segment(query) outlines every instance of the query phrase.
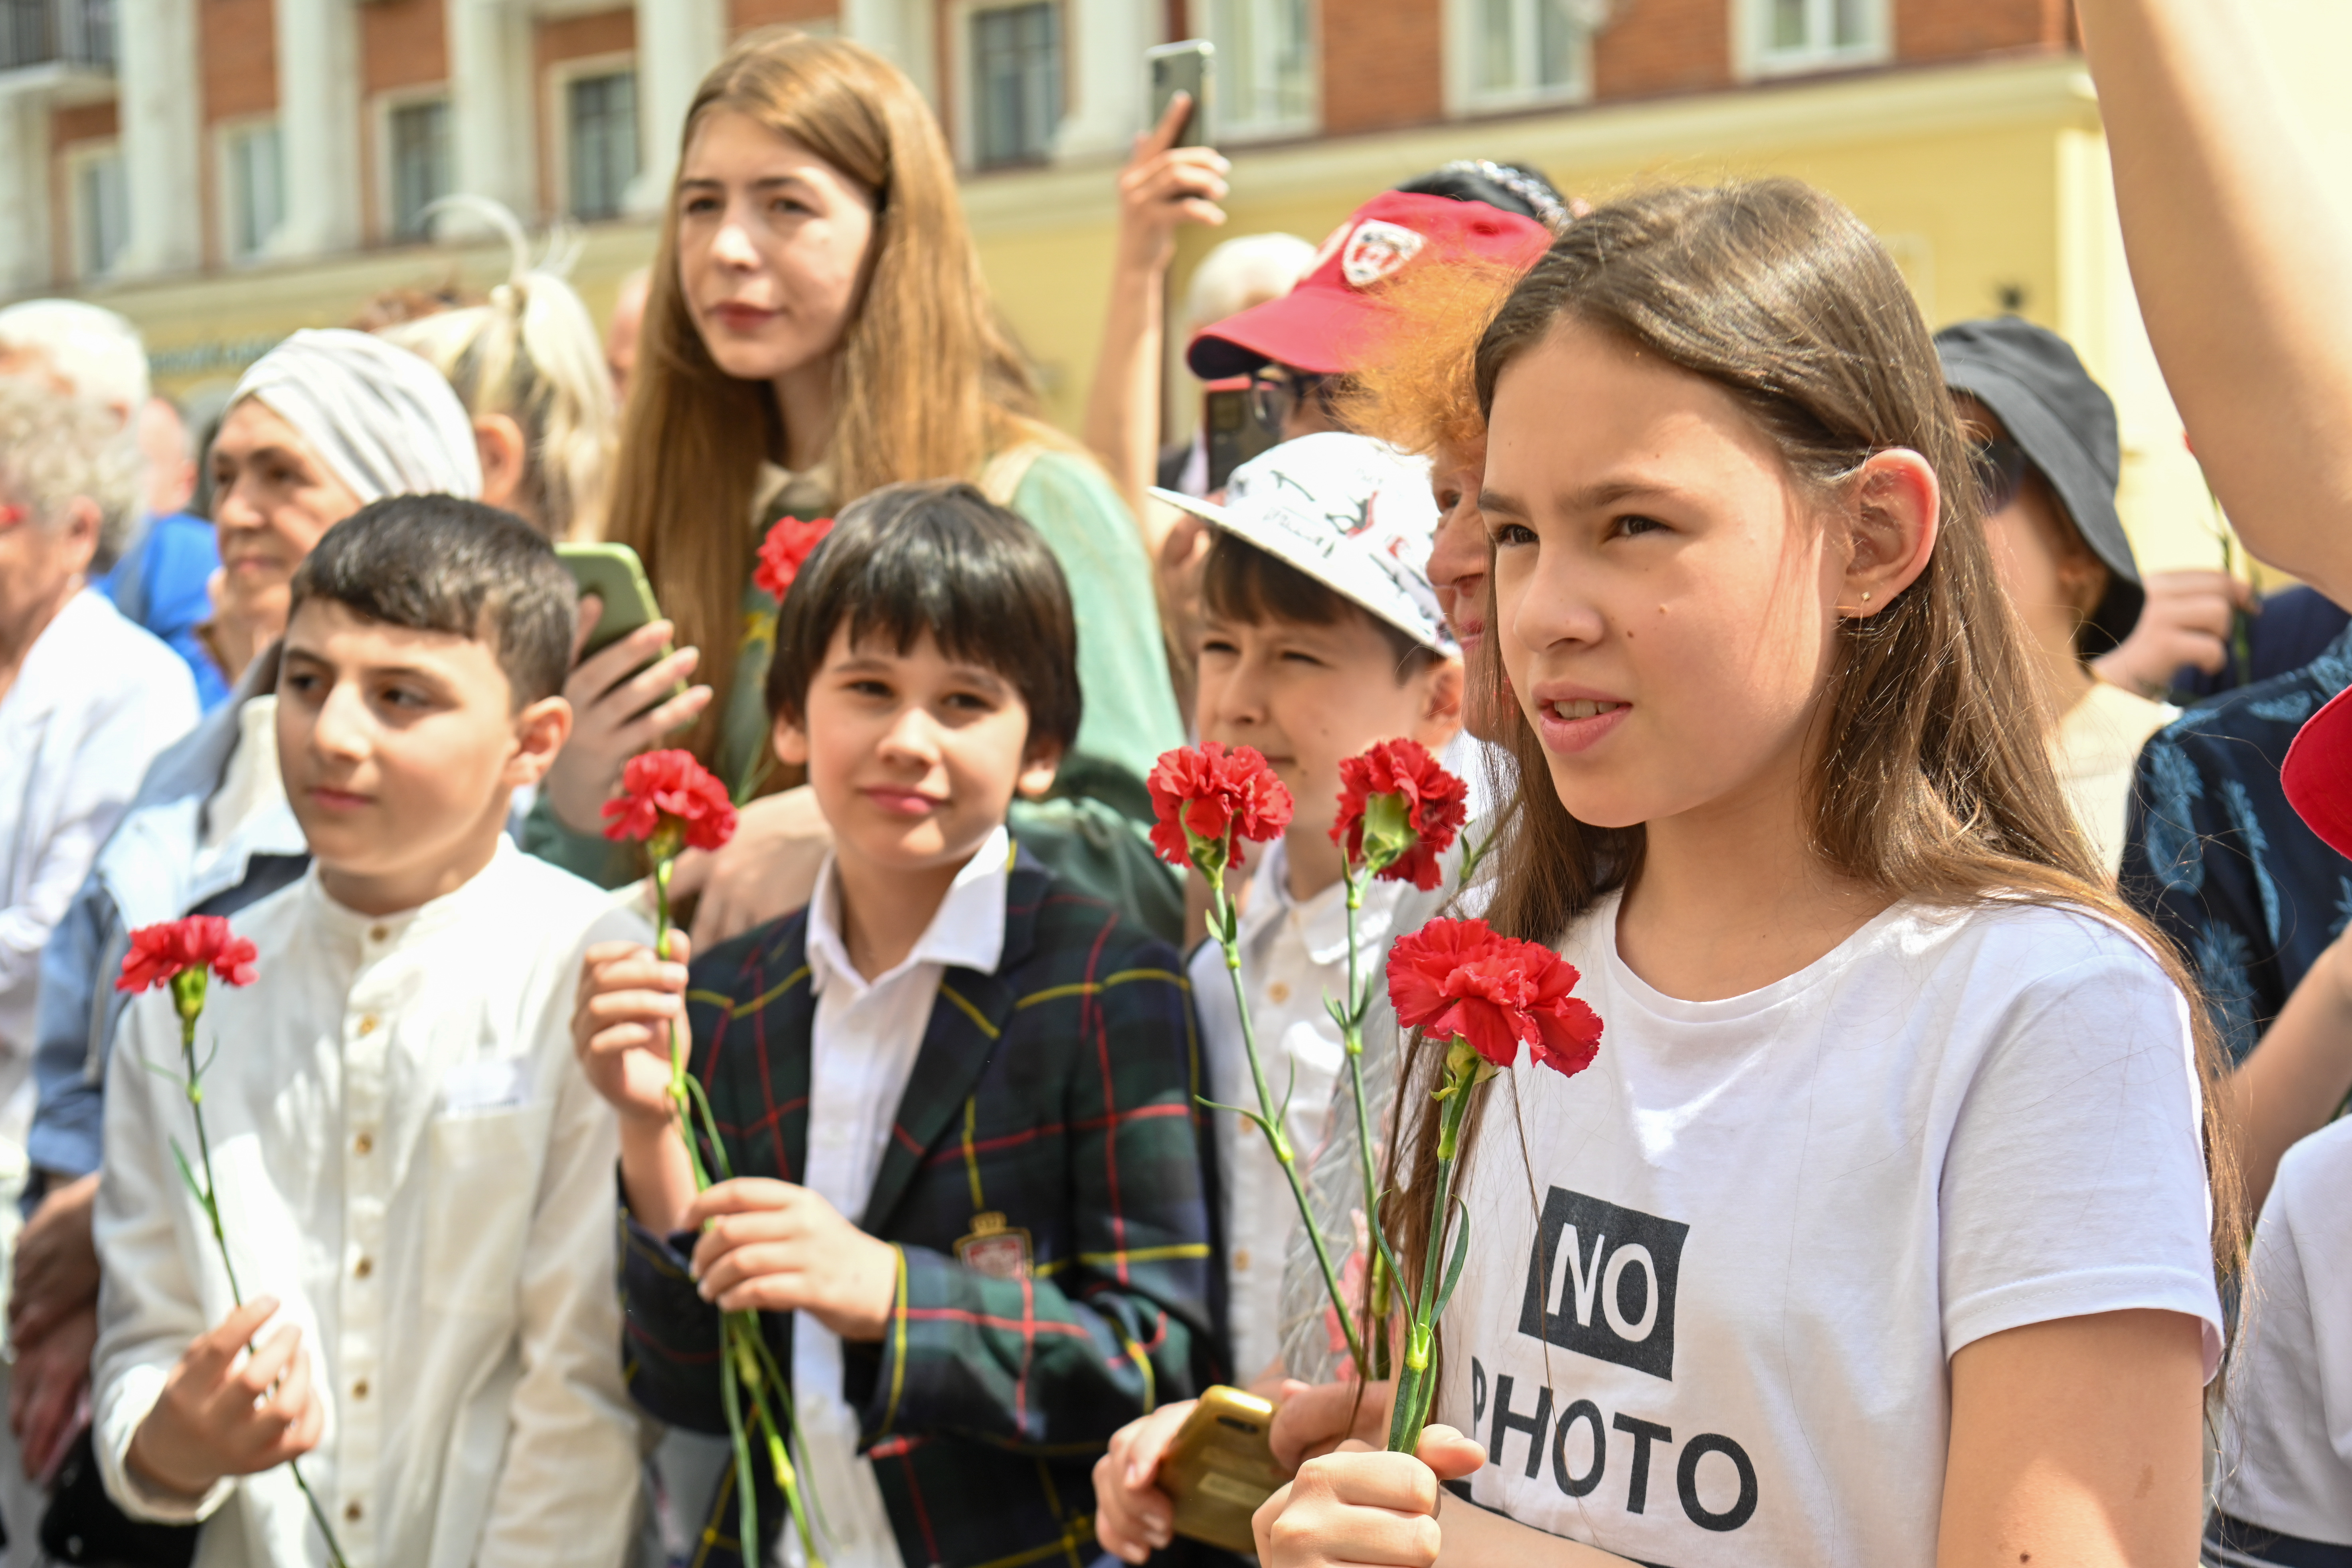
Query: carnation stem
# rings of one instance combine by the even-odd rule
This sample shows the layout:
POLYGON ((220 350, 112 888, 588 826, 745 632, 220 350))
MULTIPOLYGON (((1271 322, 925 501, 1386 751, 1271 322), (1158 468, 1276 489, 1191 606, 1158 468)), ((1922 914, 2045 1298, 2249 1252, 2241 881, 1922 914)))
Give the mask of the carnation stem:
MULTIPOLYGON (((185 1092, 191 1107, 198 1143, 203 1191, 198 1194, 221 1260, 234 1307, 244 1306, 218 1205, 204 1113, 200 1070, 195 1053, 195 1034, 204 1002, 206 980, 201 969, 175 974, 171 984, 181 1023, 181 1040, 186 1074, 185 1092)), ((288 1460, 287 1466, 323 1538, 334 1568, 348 1568, 338 1540, 325 1512, 295 1461, 288 1460)), ((248 1342, 248 1353, 257 1353, 257 1347, 248 1342)))
POLYGON ((1211 915, 1228 971, 1260 1112, 1260 1127, 1286 1178, 1347 1341, 1352 1363, 1360 1380, 1366 1375, 1366 1363, 1352 1312, 1342 1290, 1297 1168, 1296 1160, 1271 1095, 1259 1054, 1241 973, 1241 961, 1235 923, 1221 872, 1211 877, 1211 915))
POLYGON ((1451 1190, 1459 1150, 1460 1135, 1479 1076, 1479 1058, 1465 1049, 1449 1051, 1447 1083, 1441 1107, 1441 1131, 1422 1289, 1414 1302, 1403 1364, 1395 1391, 1388 1450, 1413 1454, 1425 1425, 1433 1390, 1433 1356, 1439 1278, 1449 1228, 1451 1190))
MULTIPOLYGON (((1364 1194, 1364 1214, 1368 1230, 1381 1225, 1374 1152, 1362 1068, 1362 1025, 1367 1001, 1360 981, 1357 928, 1366 875, 1360 879, 1352 862, 1345 862, 1342 868, 1346 885, 1347 991, 1346 1019, 1343 1025, 1343 1044, 1357 1117, 1359 1152, 1364 1194)), ((1366 1263, 1368 1298, 1364 1337, 1370 1342, 1373 1365, 1359 1372, 1375 1381, 1389 1375, 1390 1345, 1387 1329, 1385 1263, 1379 1247, 1368 1243, 1366 1263)), ((1346 1321, 1349 1314, 1343 1308, 1340 1318, 1346 1321)))
MULTIPOLYGON (((792 1394, 779 1376, 771 1390, 763 1386, 761 1363, 773 1364, 766 1356, 756 1311, 721 1313, 721 1384, 735 1461, 742 1561, 753 1563, 761 1552, 750 1429, 754 1419, 764 1426, 772 1470, 798 1532, 809 1568, 824 1568, 803 1510, 797 1473, 786 1452, 792 1394), (787 1414, 781 1424, 770 1404, 769 1393, 787 1414)), ((682 1020, 671 1028, 669 1100, 698 1194, 713 1184, 697 1140, 696 1111, 698 1107, 712 1160, 724 1168, 727 1162, 715 1121, 689 1075, 691 1032, 682 1020)), ((675 856, 656 854, 653 873, 656 893, 656 954, 665 962, 670 957, 672 921, 669 890, 675 856)))

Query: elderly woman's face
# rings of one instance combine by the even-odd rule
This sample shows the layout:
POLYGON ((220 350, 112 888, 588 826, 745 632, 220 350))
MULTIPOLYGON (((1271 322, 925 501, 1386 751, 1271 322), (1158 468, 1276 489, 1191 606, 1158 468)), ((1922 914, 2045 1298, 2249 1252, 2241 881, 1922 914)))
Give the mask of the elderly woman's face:
POLYGON ((79 500, 64 519, 40 520, 0 485, 0 642, 20 654, 26 639, 39 630, 84 581, 99 541, 97 508, 79 500))
POLYGON ((292 574, 329 528, 359 509, 361 500, 287 423, 257 399, 249 397, 229 411, 214 443, 210 458, 215 488, 215 512, 223 571, 221 612, 253 625, 257 647, 283 633, 292 574))

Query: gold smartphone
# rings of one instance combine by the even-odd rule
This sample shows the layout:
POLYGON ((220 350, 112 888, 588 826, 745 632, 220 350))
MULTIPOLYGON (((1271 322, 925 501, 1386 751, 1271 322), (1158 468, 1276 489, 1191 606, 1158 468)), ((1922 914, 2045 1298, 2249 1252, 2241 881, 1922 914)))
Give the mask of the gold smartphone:
POLYGON ((1268 1441, 1275 1407, 1271 1402, 1234 1388, 1219 1384, 1207 1389, 1160 1462, 1157 1483, 1174 1501, 1173 1530, 1179 1534, 1234 1552, 1254 1552, 1253 1515, 1288 1479, 1276 1467, 1268 1441))

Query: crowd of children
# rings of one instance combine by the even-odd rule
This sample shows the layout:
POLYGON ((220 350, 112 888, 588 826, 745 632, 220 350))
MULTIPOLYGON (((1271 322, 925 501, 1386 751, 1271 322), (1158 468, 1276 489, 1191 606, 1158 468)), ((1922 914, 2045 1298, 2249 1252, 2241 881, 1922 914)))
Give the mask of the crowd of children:
MULTIPOLYGON (((1223 1555, 1179 1533, 1165 1459, 1213 1384, 1265 1398, 1281 1486, 1252 1521, 1266 1563, 2092 1564, 2352 1563, 2352 1232, 2340 1218, 2352 1071, 2352 720, 2345 646, 2217 705, 2179 710, 2098 678, 2148 600, 2117 516, 2115 409, 2063 340, 2012 318, 1929 331, 1886 250, 1828 195, 1785 179, 1569 203, 1528 170, 1465 162, 1374 198, 1278 297, 1201 332, 1196 366, 1250 377, 1285 438, 1215 486, 1142 487, 1145 421, 1112 408, 1110 472, 1049 426, 987 303, 937 125, 904 76, 856 44, 770 31, 738 44, 694 100, 625 416, 582 394, 587 320, 559 280, 521 270, 492 301, 386 329, 298 332, 246 374, 206 453, 220 577, 188 646, 221 694, 207 718, 173 652, 80 588, 122 544, 136 389, 109 401, 68 337, 0 351, 1 844, 0 1119, 28 1219, 13 1246, 5 1523, 13 1563, 324 1565, 1178 1563, 1223 1555), (1403 1027, 1377 976, 1391 943, 1444 913, 1559 953, 1604 1031, 1589 1071, 1509 1072, 1463 1121, 1439 1101, 1449 1040, 1403 1027), (1457 778, 1467 829, 1414 880, 1370 880, 1340 813, 1353 758, 1402 742, 1457 778), (1269 826, 1218 886, 1169 868, 1171 749, 1262 762, 1269 826), (596 623, 550 536, 629 542, 667 613, 582 658, 596 623), (1361 1343, 1391 1282, 1437 1277, 1429 1196, 1452 1184, 1467 1232, 1434 1346, 1361 1343), (1429 1351, 1435 1425, 1391 1453, 1388 1364, 1429 1351), (110 661, 114 705, 58 694, 110 661)), ((2254 550, 2352 596, 2340 431, 2352 354, 2300 316, 2281 278, 2352 279, 2352 240, 2241 199, 2297 174, 2239 37, 2195 0, 2084 0, 2142 304, 2200 453, 2254 550), (2248 417, 2256 383, 2299 400, 2308 429, 2248 417)), ((1159 131, 1129 174, 1135 274, 1155 287, 1173 216, 1213 216, 1224 168, 1159 131)), ((1492 1002, 1514 981, 1465 963, 1444 982, 1492 1002)))

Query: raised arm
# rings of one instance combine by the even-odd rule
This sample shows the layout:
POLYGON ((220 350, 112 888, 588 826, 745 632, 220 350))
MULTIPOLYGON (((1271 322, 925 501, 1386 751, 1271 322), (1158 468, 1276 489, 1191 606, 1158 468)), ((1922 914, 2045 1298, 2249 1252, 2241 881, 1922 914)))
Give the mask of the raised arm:
MULTIPOLYGON (((1109 303, 1084 426, 1086 443, 1104 463, 1140 527, 1151 529, 1143 490, 1153 482, 1160 434, 1166 274, 1173 255, 1175 228, 1183 220, 1222 226, 1225 216, 1214 202, 1224 195, 1226 161, 1208 147, 1172 148, 1192 103, 1180 93, 1156 128, 1141 136, 1119 182, 1120 214, 1109 303)), ((1156 558, 1161 540, 1147 532, 1146 550, 1156 558)))
POLYGON ((2219 0, 2079 0, 2082 24, 2109 143, 2126 248, 2143 318, 2196 453, 2225 510, 2251 551, 2341 601, 2352 602, 2352 340, 2341 330, 2340 301, 2352 294, 2352 241, 2242 5, 2219 0))

